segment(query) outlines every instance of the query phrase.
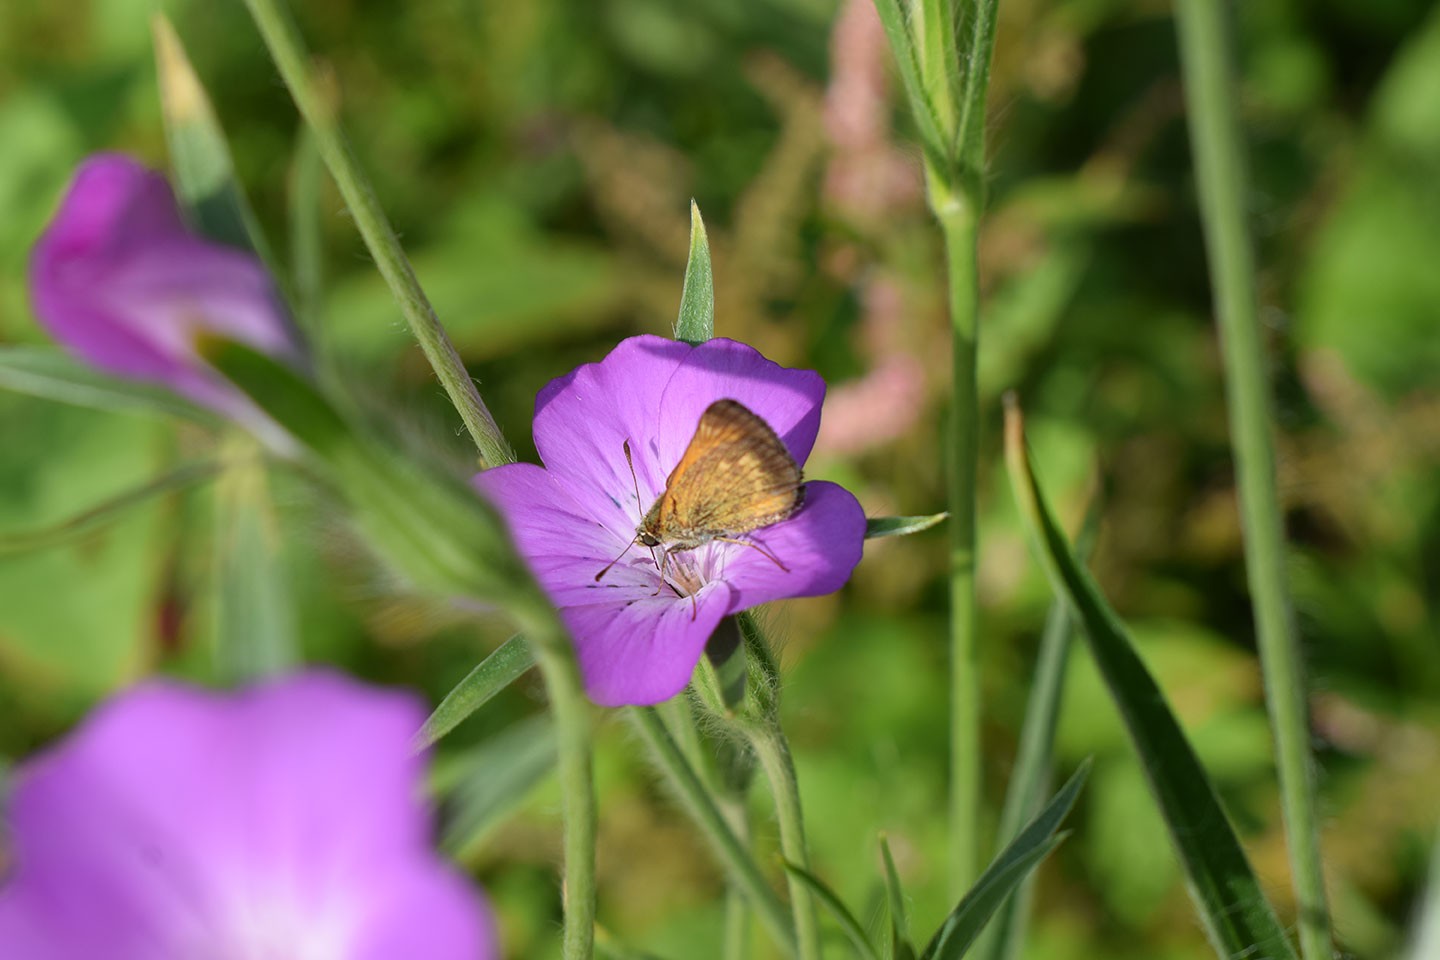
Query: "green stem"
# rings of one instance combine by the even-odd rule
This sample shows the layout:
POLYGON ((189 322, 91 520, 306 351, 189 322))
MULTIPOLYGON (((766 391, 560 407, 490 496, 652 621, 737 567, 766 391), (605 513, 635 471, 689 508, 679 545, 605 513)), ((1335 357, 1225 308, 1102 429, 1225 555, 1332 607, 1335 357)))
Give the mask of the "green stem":
MULTIPOLYGON (((772 651, 754 615, 747 611, 737 616, 736 621, 741 633, 749 678, 745 693, 745 712, 732 720, 734 728, 748 740, 769 783, 776 810, 782 854, 790 863, 809 871, 809 863, 797 777, 789 747, 781 726, 779 706, 780 672, 772 651)), ((818 918, 810 888, 793 871, 786 871, 796 934, 799 960, 815 960, 821 956, 818 918)))
POLYGON ((930 202, 942 229, 945 245, 950 316, 952 325, 952 395, 950 423, 951 472, 949 498, 951 628, 950 633, 951 667, 950 683, 951 727, 950 876, 952 893, 957 897, 967 890, 978 875, 980 858, 981 752, 980 708, 981 704, 975 580, 977 549, 976 499, 977 495, 979 408, 977 364, 978 334, 978 204, 941 180, 938 171, 930 171, 930 202))
POLYGON ((745 845, 737 835, 674 739, 657 711, 649 707, 640 707, 626 711, 686 813, 701 831, 730 877, 732 884, 744 893, 760 919, 777 943, 792 957, 796 952, 795 936, 784 907, 776 897, 745 845))
MULTIPOLYGON (((751 737, 752 746, 769 782, 776 809, 782 855, 791 863, 809 870, 808 854, 796 774, 788 743, 777 723, 770 723, 753 731, 751 737)), ((818 918, 810 890, 799 877, 787 870, 787 878, 796 933, 799 960, 818 960, 821 956, 818 918)))
POLYGON ((596 816, 587 700, 569 637, 552 609, 545 607, 518 621, 530 641, 545 682, 556 730, 559 780, 562 796, 564 831, 564 914, 563 957, 567 960, 589 960, 593 956, 596 901, 595 847, 596 843, 596 816))
POLYGON ((1268 706, 1276 743, 1278 773, 1296 898, 1301 950, 1306 960, 1327 960, 1334 954, 1318 839, 1304 672, 1287 587, 1282 513, 1275 481, 1271 404, 1259 319, 1253 258, 1245 217, 1246 179, 1229 46, 1225 6, 1215 0, 1177 0, 1177 22, 1199 196, 1226 371, 1226 388, 1234 446, 1247 569, 1268 706))
POLYGON ((320 153, 341 192, 370 253, 391 290, 411 330, 479 450, 481 467, 513 462, 515 458, 491 416, 420 285, 394 231, 349 146, 337 118, 335 105, 322 92, 322 87, 311 74, 308 55, 290 13, 281 0, 246 0, 247 6, 296 105, 314 133, 320 153))

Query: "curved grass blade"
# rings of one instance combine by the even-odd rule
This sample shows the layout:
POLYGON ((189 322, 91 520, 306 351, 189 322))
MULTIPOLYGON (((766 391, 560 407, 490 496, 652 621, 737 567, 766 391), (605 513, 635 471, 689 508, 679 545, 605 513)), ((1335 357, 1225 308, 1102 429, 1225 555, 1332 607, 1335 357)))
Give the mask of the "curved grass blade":
POLYGON ((886 537, 911 535, 933 528, 948 518, 948 511, 935 514, 922 516, 906 516, 867 518, 865 537, 869 539, 886 537))
POLYGON ((689 253, 682 291, 682 297, 674 332, 675 339, 694 344, 704 342, 714 336, 714 302, 712 265, 707 234, 697 204, 691 200, 691 228, 689 253))
POLYGON ((428 748, 452 730, 501 691, 517 680, 535 664, 533 653, 523 636, 517 634, 506 641, 479 664, 447 694, 416 735, 414 745, 417 750, 428 748))
POLYGON ((220 465, 212 461, 181 466, 149 482, 124 492, 80 513, 47 527, 0 536, 0 556, 22 553, 57 546, 78 538, 119 519, 130 509, 141 505, 151 499, 187 489, 212 478, 220 471, 220 465))
POLYGON ((1209 779, 1163 695, 1137 653, 1121 621, 1106 604, 1092 578, 1074 558, 1043 497, 1027 456, 1022 416, 1013 396, 1007 395, 1005 431, 1010 480, 1029 534, 1056 593, 1065 600, 1083 628, 1093 657, 1119 709, 1186 872, 1188 884, 1214 949, 1220 957, 1295 958, 1295 953, 1264 894, 1209 779))
POLYGON ((32 347, 4 346, 0 349, 0 388, 63 403, 113 412, 132 412, 183 418, 209 426, 217 426, 220 421, 216 415, 191 404, 168 391, 146 384, 109 377, 54 349, 32 347))
POLYGON ((886 837, 882 834, 879 839, 884 869, 888 911, 890 919, 890 940, 888 954, 889 960, 914 960, 915 952, 912 944, 907 909, 905 905, 904 894, 886 837))
POLYGON ((834 891, 816 876, 798 865, 787 860, 782 862, 787 872, 809 888, 816 898, 832 915, 855 947, 857 954, 866 960, 880 960, 863 927, 834 891))
POLYGON ((1072 807, 1088 775, 1089 763, 1088 759, 1044 808, 990 865, 941 926, 921 955, 921 960, 957 960, 965 955, 992 915, 1040 862, 1061 843, 1067 834, 1057 832, 1072 807))

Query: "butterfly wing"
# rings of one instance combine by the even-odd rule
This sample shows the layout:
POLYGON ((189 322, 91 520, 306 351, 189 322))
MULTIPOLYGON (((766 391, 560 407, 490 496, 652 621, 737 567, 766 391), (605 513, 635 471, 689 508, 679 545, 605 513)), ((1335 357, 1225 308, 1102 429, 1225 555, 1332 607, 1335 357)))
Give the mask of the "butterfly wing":
POLYGON ((736 400, 718 400, 706 409, 683 456, 667 479, 666 488, 656 506, 653 531, 661 540, 678 542, 702 540, 721 535, 736 536, 790 517, 803 500, 802 472, 771 426, 736 400))

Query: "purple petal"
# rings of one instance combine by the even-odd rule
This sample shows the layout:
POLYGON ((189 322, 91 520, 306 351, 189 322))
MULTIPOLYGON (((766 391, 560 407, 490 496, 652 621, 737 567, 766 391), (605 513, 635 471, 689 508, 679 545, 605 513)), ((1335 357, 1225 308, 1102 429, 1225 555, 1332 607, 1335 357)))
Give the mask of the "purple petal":
POLYGON ((37 315, 58 341, 86 362, 119 376, 161 383, 197 402, 253 425, 259 413, 251 402, 206 366, 195 353, 195 337, 202 333, 220 334, 279 357, 297 359, 301 352, 296 335, 280 308, 267 273, 254 256, 195 237, 183 225, 173 193, 163 177, 126 157, 106 153, 90 158, 78 169, 56 215, 33 249, 29 283, 37 315))
POLYGON ((499 507, 531 567, 572 633, 587 693, 596 703, 609 706, 658 703, 684 688, 717 622, 733 605, 730 590, 722 584, 709 584, 692 598, 678 596, 670 586, 661 584, 651 551, 635 546, 597 582, 596 575, 627 548, 634 530, 607 528, 585 512, 566 483, 545 469, 529 464, 512 464, 485 471, 476 477, 476 486, 499 507))
POLYGON ((662 417, 667 415, 660 398, 671 375, 694 349, 688 344, 648 335, 629 338, 618 345, 599 363, 583 365, 564 377, 552 381, 537 397, 533 429, 536 446, 546 467, 567 480, 575 490, 589 489, 627 505, 631 535, 640 518, 662 491, 671 463, 662 467, 654 455, 662 417), (632 479, 622 450, 627 439, 631 445, 642 505, 637 505, 632 479))
POLYGON ((711 634, 733 605, 730 588, 721 582, 707 584, 692 599, 666 595, 564 608, 561 612, 575 639, 577 656, 588 695, 601 706, 644 705, 659 703, 681 692, 689 681, 711 634))
POLYGON ((736 544, 717 544, 725 550, 722 578, 736 591, 732 613, 780 598, 824 595, 842 588, 861 558, 866 524, 865 513, 856 498, 844 488, 830 482, 812 481, 806 484, 806 504, 790 519, 741 537, 766 549, 789 568, 784 571, 757 549, 736 544))
POLYGON ((159 684, 138 688, 99 711, 63 744, 19 769, 9 816, 16 864, 12 881, 0 891, 0 955, 48 957, 269 956, 268 946, 290 955, 350 957, 367 947, 366 937, 394 938, 401 914, 425 896, 427 905, 404 922, 451 931, 449 944, 425 956, 473 958, 490 939, 487 918, 461 880, 429 853, 429 819, 419 799, 420 762, 410 754, 410 738, 424 714, 409 697, 375 692, 335 676, 311 674, 228 696, 159 684), (11 948, 32 941, 49 944, 41 953, 11 948))
POLYGON ((667 475, 684 453, 706 408, 718 399, 735 399, 767 422, 786 445, 795 461, 802 465, 808 457, 818 431, 826 384, 815 371, 782 367, 745 344, 718 337, 696 346, 672 375, 660 398, 661 423, 659 445, 655 454, 667 475))

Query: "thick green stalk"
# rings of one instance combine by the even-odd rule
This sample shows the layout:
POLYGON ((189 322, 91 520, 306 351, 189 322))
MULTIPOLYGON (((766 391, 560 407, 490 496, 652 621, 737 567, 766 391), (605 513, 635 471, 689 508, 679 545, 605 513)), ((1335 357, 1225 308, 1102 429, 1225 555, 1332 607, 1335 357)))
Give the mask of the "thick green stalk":
POLYGON ((951 751, 950 856, 952 893, 957 896, 967 890, 978 874, 980 859, 981 752, 979 660, 975 582, 977 553, 976 506, 978 462, 978 273, 977 260, 978 206, 931 172, 930 201, 943 232, 946 256, 949 309, 952 327, 952 397, 949 427, 950 466, 949 517, 950 547, 951 751))
POLYGON ((701 831, 726 870, 732 885, 742 891, 760 919, 777 943, 792 957, 796 952, 795 936, 784 908, 771 889, 750 853, 736 833, 654 708, 640 707, 627 711, 634 725, 685 811, 701 831))
POLYGON ((420 285, 394 231, 349 146, 339 124, 334 103, 323 94, 321 85, 312 76, 303 42, 283 0, 246 0, 249 10, 294 101, 315 136, 318 148, 369 250, 426 357, 477 446, 482 467, 514 462, 514 455, 496 425, 420 285))
POLYGON ((1287 586, 1283 521, 1275 480, 1271 403, 1258 311, 1253 255, 1245 219, 1246 181, 1224 5, 1214 0, 1177 0, 1177 21, 1192 143, 1214 297, 1220 327, 1249 585, 1253 603, 1267 702, 1276 743, 1277 765, 1296 898, 1301 949, 1306 960, 1329 960, 1333 950, 1318 840, 1304 670, 1287 586))
POLYGON ((597 819, 594 795, 588 703, 569 637, 553 610, 546 606, 528 616, 516 618, 531 643, 546 686, 557 739, 558 774, 562 797, 564 832, 564 916, 563 955, 566 960, 589 960, 593 956, 596 901, 595 855, 597 819))

